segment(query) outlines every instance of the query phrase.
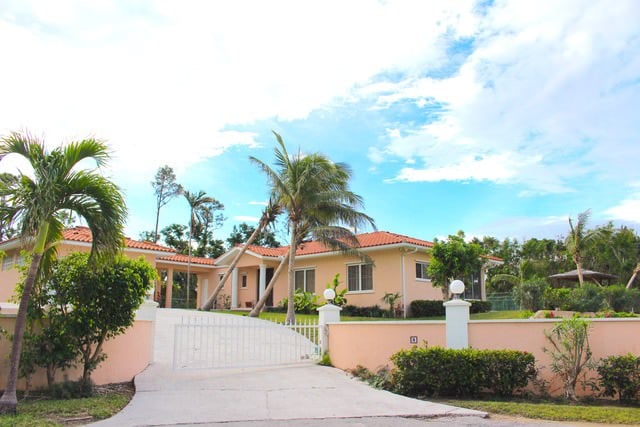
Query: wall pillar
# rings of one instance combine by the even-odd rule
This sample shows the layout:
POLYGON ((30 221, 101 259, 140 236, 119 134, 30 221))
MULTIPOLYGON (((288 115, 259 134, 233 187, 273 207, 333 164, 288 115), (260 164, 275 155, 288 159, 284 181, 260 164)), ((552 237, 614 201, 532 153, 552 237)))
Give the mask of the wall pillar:
POLYGON ((266 288, 266 265, 264 264, 260 264, 259 269, 259 298, 260 300, 263 296, 266 288))
POLYGON ((174 269, 170 268, 167 271, 167 281, 166 285, 165 302, 165 308, 171 308, 172 304, 172 297, 173 275, 173 270, 174 269))
POLYGON ((232 282, 231 297, 232 299, 231 304, 231 308, 237 308, 238 306, 238 269, 234 268, 232 272, 232 282))
POLYGON ((446 347, 452 349, 459 349, 468 348, 468 329, 469 315, 471 303, 460 299, 454 299, 444 303, 446 314, 446 347))
POLYGON ((318 308, 319 316, 319 320, 318 322, 320 335, 319 338, 319 343, 321 351, 321 355, 329 351, 329 330, 328 323, 335 323, 340 322, 340 312, 342 308, 332 304, 328 303, 323 306, 318 308))

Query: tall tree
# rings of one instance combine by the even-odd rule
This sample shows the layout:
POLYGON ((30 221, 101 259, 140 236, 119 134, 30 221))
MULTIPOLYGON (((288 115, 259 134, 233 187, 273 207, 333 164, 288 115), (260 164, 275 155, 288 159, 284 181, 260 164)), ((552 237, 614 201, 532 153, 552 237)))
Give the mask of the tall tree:
POLYGON ((214 291, 207 301, 202 307, 203 310, 210 310, 215 302, 217 297, 234 269, 245 252, 253 243, 258 235, 276 220, 277 216, 281 214, 282 208, 273 198, 271 198, 262 213, 259 221, 258 226, 233 259, 214 291))
POLYGON ((187 276, 186 279, 186 306, 189 307, 190 275, 192 248, 192 240, 196 228, 196 224, 201 224, 203 215, 203 211, 202 209, 205 205, 213 203, 215 199, 206 195, 205 191, 191 192, 187 190, 183 190, 183 194, 190 207, 189 237, 188 248, 187 276))
POLYGON ((429 263, 428 272, 432 279, 434 286, 441 287, 443 295, 443 299, 447 300, 449 296, 449 291, 448 287, 450 282, 455 279, 464 279, 471 274, 480 270, 482 263, 482 249, 480 245, 475 243, 467 243, 464 239, 464 232, 460 231, 455 235, 449 235, 447 241, 434 240, 434 245, 431 251, 431 262, 429 263))
POLYGON ((197 208, 198 212, 198 221, 194 229, 194 236, 197 243, 197 247, 195 252, 197 256, 204 257, 216 257, 224 252, 223 246, 224 242, 214 239, 213 232, 223 225, 225 218, 222 212, 224 205, 213 197, 211 202, 202 204, 197 208))
POLYGON ((578 215, 575 226, 570 216, 568 220, 570 228, 570 232, 565 241, 567 252, 570 255, 576 266, 580 286, 582 286, 584 282, 583 275, 583 253, 586 251, 589 244, 602 235, 602 230, 597 229, 593 230, 589 230, 586 228, 590 215, 590 208, 578 215))
POLYGON ((31 262, 25 279, 14 330, 9 370, 4 393, 0 399, 0 413, 15 413, 17 405, 16 387, 28 302, 41 265, 45 251, 55 253, 55 244, 62 239, 63 224, 60 212, 72 211, 84 219, 92 233, 91 260, 95 262, 110 260, 122 247, 124 240, 123 228, 127 213, 124 200, 117 186, 94 171, 78 169, 78 163, 86 159, 93 159, 99 167, 105 165, 110 157, 106 144, 94 139, 87 139, 48 151, 43 142, 28 134, 12 133, 0 141, 0 160, 11 153, 21 156, 31 164, 32 174, 19 173, 6 180, 0 180, 0 197, 6 198, 7 204, 0 209, 0 223, 15 224, 25 247, 31 248, 31 262))
MULTIPOLYGON (((304 155, 299 151, 296 155, 290 156, 280 135, 274 132, 278 143, 275 149, 275 170, 262 161, 254 157, 249 157, 266 175, 271 187, 271 197, 286 211, 288 229, 290 237, 288 268, 288 301, 294 301, 294 267, 297 247, 302 238, 308 236, 333 248, 347 251, 358 244, 354 234, 351 230, 360 228, 367 225, 375 226, 372 218, 358 210, 363 204, 362 198, 348 189, 352 172, 346 164, 333 162, 324 155, 316 153, 304 155)), ((295 323, 294 304, 290 303, 287 310, 286 323, 295 323)))
MULTIPOLYGON (((235 224, 231 233, 226 240, 230 249, 231 248, 247 241, 252 234, 256 231, 255 227, 246 223, 242 223, 237 226, 235 224)), ((264 230, 258 234, 253 244, 258 246, 262 246, 276 248, 281 246, 280 242, 277 240, 274 232, 270 230, 264 230)))
POLYGON ((158 233, 160 210, 164 206, 173 198, 180 194, 182 190, 181 185, 176 182, 176 176, 173 170, 170 166, 166 165, 159 168, 151 184, 154 190, 156 197, 156 219, 154 233, 154 243, 157 243, 159 238, 158 233))

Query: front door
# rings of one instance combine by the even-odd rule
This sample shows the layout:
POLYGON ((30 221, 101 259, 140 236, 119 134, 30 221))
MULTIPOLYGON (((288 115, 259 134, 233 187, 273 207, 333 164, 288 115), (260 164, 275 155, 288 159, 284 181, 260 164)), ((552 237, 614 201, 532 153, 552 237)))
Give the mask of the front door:
MULTIPOLYGON (((274 268, 266 268, 266 277, 265 288, 267 287, 274 274, 274 268)), ((260 296, 260 271, 258 268, 256 278, 257 276, 256 297, 256 301, 258 301, 260 296)), ((264 306, 273 306, 273 291, 268 296, 264 306)))

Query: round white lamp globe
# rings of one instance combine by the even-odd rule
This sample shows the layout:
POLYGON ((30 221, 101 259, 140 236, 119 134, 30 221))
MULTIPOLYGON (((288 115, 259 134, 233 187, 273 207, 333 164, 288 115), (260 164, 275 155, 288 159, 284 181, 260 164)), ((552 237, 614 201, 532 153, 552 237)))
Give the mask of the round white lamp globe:
POLYGON ((336 294, 334 290, 330 288, 328 288, 324 290, 323 295, 326 300, 332 300, 335 298, 336 294))
POLYGON ((455 280, 453 281, 452 281, 449 287, 451 293, 455 295, 457 297, 464 292, 465 288, 465 287, 464 283, 460 280, 455 280))

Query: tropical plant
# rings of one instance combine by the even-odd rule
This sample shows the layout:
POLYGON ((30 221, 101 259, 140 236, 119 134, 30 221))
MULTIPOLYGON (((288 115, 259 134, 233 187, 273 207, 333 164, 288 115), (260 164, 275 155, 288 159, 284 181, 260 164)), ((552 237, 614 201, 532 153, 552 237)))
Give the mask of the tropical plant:
MULTIPOLYGON (((288 275, 288 301, 294 300, 294 273, 295 257, 298 245, 308 236, 334 249, 346 252, 356 253, 353 248, 359 244, 352 230, 368 225, 374 226, 373 219, 359 210, 363 204, 362 198, 350 190, 348 185, 352 172, 346 164, 333 162, 325 156, 317 153, 303 154, 299 151, 296 155, 290 156, 280 135, 274 132, 278 144, 275 150, 275 170, 262 161, 254 157, 249 157, 266 175, 271 187, 271 199, 286 212, 288 230, 290 235, 288 275)), ((295 323, 295 314, 293 305, 289 304, 287 312, 286 323, 295 323)))
POLYGON ((564 393, 565 398, 573 401, 577 400, 575 388, 578 382, 584 375, 585 369, 592 368, 592 353, 590 347, 588 338, 590 326, 590 322, 583 319, 576 318, 564 319, 553 327, 550 331, 545 330, 544 333, 552 348, 546 348, 542 349, 551 356, 551 371, 559 375, 563 383, 564 393))
MULTIPOLYGON (((158 169, 154 178, 154 181, 151 182, 156 198, 156 215, 155 228, 153 234, 153 240, 156 244, 159 238, 158 231, 160 212, 161 208, 167 204, 170 200, 178 195, 182 190, 181 185, 176 182, 176 176, 172 168, 168 165, 164 165, 158 169)), ((146 237, 150 237, 148 234, 146 237)))
POLYGON ((91 258, 96 264, 110 259, 121 249, 124 240, 123 225, 126 218, 125 202, 117 186, 94 171, 81 169, 77 166, 82 160, 93 159, 99 167, 105 165, 109 158, 109 152, 105 144, 95 139, 87 139, 48 151, 43 142, 28 134, 12 133, 0 141, 0 158, 13 154, 21 156, 28 161, 32 169, 32 175, 20 172, 0 181, 0 198, 4 197, 7 202, 0 210, 0 223, 15 224, 25 247, 31 248, 31 261, 24 284, 14 330, 9 370, 4 393, 0 399, 0 413, 16 413, 16 383, 25 327, 27 308, 33 287, 37 279, 46 275, 50 262, 55 255, 55 244, 62 238, 63 224, 60 218, 61 211, 73 211, 85 220, 92 234, 91 258))
POLYGON ((257 227, 247 241, 237 253, 232 261, 212 294, 207 301, 202 307, 203 310, 211 310, 218 295, 242 256, 260 233, 276 220, 277 216, 281 213, 282 208, 272 197, 263 211, 257 227))
POLYGON ((183 190, 182 193, 189 204, 190 210, 189 231, 188 254, 186 284, 186 307, 189 308, 190 284, 190 274, 192 250, 192 241, 195 230, 196 224, 202 220, 202 209, 205 205, 217 202, 214 198, 207 196, 204 191, 195 192, 191 192, 187 190, 183 190))
POLYGON ((390 317, 395 317, 395 305, 397 301, 401 296, 399 292, 392 293, 388 292, 381 298, 383 302, 389 305, 389 313, 390 317))
POLYGON ((326 287, 328 289, 333 289, 335 296, 333 300, 333 304, 340 307, 344 307, 348 302, 345 296, 348 290, 346 287, 342 290, 338 290, 340 283, 339 278, 340 274, 338 272, 332 280, 326 287))
MULTIPOLYGON (((250 236, 256 231, 255 227, 246 223, 242 223, 238 226, 234 225, 230 236, 226 239, 228 246, 230 249, 237 245, 239 245, 249 240, 250 236)), ((275 248, 282 246, 277 239, 274 232, 269 230, 264 230, 258 234, 258 235, 253 243, 254 245, 275 248)))
POLYGON ((588 209, 578 215, 576 224, 574 225, 570 216, 568 220, 570 228, 570 232, 565 241, 567 251, 573 260, 576 266, 580 286, 582 286, 584 282, 583 275, 583 255, 588 245, 602 235, 602 229, 587 230, 586 226, 590 216, 590 210, 588 209))

